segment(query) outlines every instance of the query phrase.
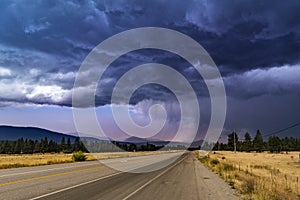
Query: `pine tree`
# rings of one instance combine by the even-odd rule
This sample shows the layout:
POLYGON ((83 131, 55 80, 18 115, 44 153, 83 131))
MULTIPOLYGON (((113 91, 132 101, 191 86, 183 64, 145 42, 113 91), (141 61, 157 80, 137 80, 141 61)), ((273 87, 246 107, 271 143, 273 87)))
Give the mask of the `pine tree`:
POLYGON ((244 150, 247 152, 250 152, 252 149, 252 143, 250 134, 247 132, 245 134, 245 140, 243 146, 244 146, 244 150))
POLYGON ((21 139, 19 139, 17 140, 15 145, 14 148, 13 153, 19 154, 22 153, 22 148, 23 150, 24 141, 22 137, 21 139))
POLYGON ((41 152, 44 153, 48 152, 48 140, 46 136, 44 140, 42 138, 41 143, 41 152))
POLYGON ((238 142, 238 137, 236 133, 237 132, 232 132, 232 133, 228 135, 228 150, 229 150, 233 151, 234 149, 234 145, 236 144, 237 146, 238 142))
POLYGON ((280 153, 281 151, 281 149, 282 147, 280 138, 276 136, 273 137, 272 135, 270 138, 269 136, 268 142, 268 146, 269 150, 271 153, 275 152, 280 153))
POLYGON ((66 146, 65 143, 65 139, 66 138, 62 137, 61 142, 61 151, 65 151, 66 146))
POLYGON ((33 153, 34 146, 34 142, 32 140, 28 140, 26 139, 24 143, 23 152, 24 153, 28 154, 29 153, 33 153))
POLYGON ((4 148, 3 146, 4 151, 6 154, 11 153, 12 153, 13 149, 11 148, 14 147, 14 145, 13 147, 14 143, 13 141, 11 145, 7 140, 4 142, 4 148))
POLYGON ((72 152, 72 147, 70 138, 68 138, 67 141, 65 152, 68 153, 72 152))
POLYGON ((257 131, 255 137, 253 141, 254 150, 258 152, 262 152, 264 147, 264 143, 262 135, 258 129, 257 131))
POLYGON ((41 151, 41 143, 37 140, 35 140, 34 144, 34 148, 33 152, 36 153, 40 153, 41 151))
POLYGON ((76 137, 75 140, 73 148, 73 151, 77 151, 81 150, 80 146, 81 148, 80 143, 80 142, 78 137, 76 137))

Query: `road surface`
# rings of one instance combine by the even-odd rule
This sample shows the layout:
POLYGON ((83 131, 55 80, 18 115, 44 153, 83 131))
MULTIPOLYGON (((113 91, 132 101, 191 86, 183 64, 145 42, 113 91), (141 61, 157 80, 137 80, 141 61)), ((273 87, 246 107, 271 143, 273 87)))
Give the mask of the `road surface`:
POLYGON ((62 164, 43 166, 0 170, 0 199, 39 199, 43 200, 47 199, 51 199, 94 200, 105 199, 109 200, 128 199, 136 199, 151 200, 158 199, 162 200, 177 199, 190 199, 188 200, 198 199, 211 200, 209 199, 227 200, 238 199, 226 183, 217 176, 202 166, 192 153, 186 153, 176 160, 175 161, 174 153, 162 154, 129 158, 123 158, 104 160, 112 166, 115 165, 119 169, 126 170, 135 168, 141 170, 138 172, 147 171, 156 166, 174 161, 168 166, 156 171, 145 173, 130 173, 114 170, 96 161, 89 162, 62 164), (147 165, 141 165, 141 163, 147 163, 147 165))

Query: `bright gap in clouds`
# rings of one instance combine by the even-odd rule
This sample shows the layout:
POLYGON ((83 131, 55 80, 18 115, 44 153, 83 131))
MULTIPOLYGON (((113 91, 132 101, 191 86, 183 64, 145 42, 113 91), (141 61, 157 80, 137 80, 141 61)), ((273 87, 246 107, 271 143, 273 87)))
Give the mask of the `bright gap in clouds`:
POLYGON ((11 70, 3 67, 0 67, 0 77, 4 77, 11 76, 12 75, 11 70))
MULTIPOLYGON (((262 132, 287 126, 299 118, 300 88, 299 84, 300 40, 300 1, 283 2, 279 1, 257 3, 253 1, 209 1, 205 0, 189 1, 176 0, 171 4, 166 1, 72 1, 66 0, 59 3, 51 3, 44 1, 28 3, 27 1, 2 1, 0 16, 0 111, 1 124, 22 125, 43 127, 61 132, 75 132, 71 111, 71 93, 76 74, 83 60, 96 45, 113 35, 133 28, 144 27, 165 27, 184 33, 199 42, 210 54, 223 76, 228 97, 228 109, 224 135, 236 128, 253 132, 260 127, 262 132)), ((191 68, 185 70, 184 67, 189 67, 174 57, 161 52, 145 51, 141 53, 134 53, 121 60, 119 67, 114 65, 103 82, 107 87, 97 95, 99 105, 109 104, 110 96, 107 92, 122 72, 128 70, 127 66, 133 64, 155 62, 177 67, 181 73, 185 73, 200 94, 200 101, 205 103, 201 108, 201 119, 207 126, 210 118, 209 114, 210 110, 208 95, 203 89, 205 85, 199 85, 201 77, 197 77, 191 68)), ((134 104, 147 104, 142 100, 164 96, 162 92, 147 88, 134 98, 134 104)), ((93 70, 86 72, 86 85, 82 89, 82 99, 85 95, 85 91, 90 90, 89 78, 94 75, 93 70)), ((134 114, 138 123, 148 124, 144 114, 134 114)), ((281 136, 290 135, 298 136, 299 130, 292 129, 281 136)), ((109 106, 99 106, 97 109, 106 114, 109 106)), ((176 120, 178 112, 170 113, 176 120)), ((168 101, 170 96, 166 96, 164 100, 168 101)), ((204 127, 200 132, 206 132, 204 127)), ((93 133, 92 129, 86 133, 93 133)))
MULTIPOLYGON (((280 67, 274 67, 267 69, 259 69, 251 70, 241 74, 237 74, 230 76, 224 78, 228 96, 228 105, 227 120, 224 129, 224 134, 230 132, 233 126, 239 129, 243 132, 248 131, 252 133, 257 129, 262 129, 263 132, 278 128, 277 124, 288 124, 295 119, 295 115, 299 112, 299 108, 297 98, 299 99, 300 77, 300 65, 287 65, 280 67), (272 120, 270 120, 269 110, 273 112, 272 120), (279 102, 287 102, 285 105, 279 102), (281 116, 285 116, 283 120, 281 116)), ((69 133, 75 133, 76 129, 73 123, 72 110, 70 107, 66 107, 34 104, 30 103, 25 104, 14 101, 1 102, 1 111, 0 120, 3 125, 32 126, 44 128, 60 132, 69 133)), ((11 85, 10 80, 1 78, 0 81, 0 96, 2 93, 2 98, 12 97, 16 100, 20 99, 41 97, 46 98, 51 102, 59 102, 70 96, 70 91, 64 91, 60 86, 47 85, 42 87, 31 85, 31 90, 26 91, 21 84, 11 85)), ((116 139, 123 139, 127 137, 116 125, 112 117, 110 104, 96 108, 98 118, 102 123, 106 131, 111 134, 111 138, 116 139)), ((135 105, 123 105, 124 108, 128 108, 134 121, 139 125, 144 126, 149 123, 148 109, 152 104, 161 103, 149 100, 144 100, 135 105)), ((168 140, 172 139, 172 134, 166 134, 176 132, 176 121, 180 113, 172 103, 165 103, 167 113, 173 120, 168 121, 167 125, 159 136, 162 139, 168 140)), ((200 107, 201 115, 201 121, 206 124, 200 124, 200 132, 205 132, 205 127, 209 122, 209 110, 207 110, 209 103, 207 96, 199 99, 204 105, 200 107)), ((96 135, 101 137, 104 136, 95 132, 96 128, 85 118, 86 128, 85 135, 96 135)), ((9 74, 7 71, 3 70, 2 73, 9 74)), ((176 138, 183 141, 186 138, 176 138)))
POLYGON ((300 94, 300 64, 290 66, 292 65, 286 65, 279 67, 272 67, 268 69, 256 69, 252 70, 239 74, 237 74, 224 78, 225 83, 227 91, 227 93, 230 97, 243 98, 252 98, 265 95, 277 95, 300 94))

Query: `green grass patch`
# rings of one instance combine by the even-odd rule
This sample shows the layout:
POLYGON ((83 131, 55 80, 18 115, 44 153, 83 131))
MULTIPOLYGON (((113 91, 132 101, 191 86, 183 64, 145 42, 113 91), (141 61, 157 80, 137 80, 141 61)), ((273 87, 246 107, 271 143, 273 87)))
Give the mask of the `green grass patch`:
POLYGON ((79 161, 86 161, 87 159, 87 157, 84 152, 80 151, 76 151, 78 152, 73 152, 72 156, 72 160, 76 162, 79 161))

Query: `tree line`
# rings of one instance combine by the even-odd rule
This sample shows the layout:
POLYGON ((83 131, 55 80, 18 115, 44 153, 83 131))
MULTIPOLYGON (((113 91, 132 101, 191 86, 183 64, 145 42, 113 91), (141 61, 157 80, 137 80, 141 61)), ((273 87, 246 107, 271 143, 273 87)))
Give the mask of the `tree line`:
MULTIPOLYGON (((52 140, 49 141, 46 136, 44 139, 38 140, 25 139, 21 138, 15 141, 0 141, 0 154, 17 154, 48 153, 57 153, 61 152, 66 153, 71 153, 76 151, 89 152, 95 153, 98 152, 111 152, 132 151, 130 152, 137 151, 155 151, 160 149, 165 146, 159 146, 152 144, 148 143, 139 145, 131 143, 125 143, 113 141, 104 141, 92 140, 88 141, 85 139, 81 139, 77 137, 74 139, 67 138, 67 141, 63 136, 60 143, 52 140)), ((180 145, 175 146, 177 147, 167 147, 171 150, 178 149, 183 149, 184 147, 180 145)))
POLYGON ((112 141, 93 141, 88 142, 84 141, 84 143, 91 153, 92 152, 114 152, 127 151, 131 152, 138 151, 154 151, 158 150, 164 146, 158 146, 147 142, 146 144, 142 144, 138 145, 133 143, 128 143, 112 141))
POLYGON ((271 136, 265 141, 264 142, 263 136, 259 130, 257 130, 257 131, 254 138, 252 139, 250 133, 246 132, 243 139, 239 140, 239 138, 236 132, 232 132, 232 133, 228 135, 228 140, 227 144, 217 142, 214 147, 213 150, 225 150, 234 151, 236 148, 236 151, 243 151, 248 152, 253 151, 260 152, 267 151, 279 153, 282 151, 300 151, 300 138, 296 138, 290 137, 280 138, 277 136, 271 136))
POLYGON ((51 140, 49 142, 46 136, 44 139, 38 140, 25 139, 21 138, 15 141, 0 141, 0 153, 3 154, 18 154, 25 153, 23 154, 42 153, 59 153, 57 152, 71 153, 75 151, 82 151, 86 152, 87 151, 85 147, 82 142, 79 138, 75 138, 74 142, 71 142, 71 138, 67 138, 67 142, 64 137, 62 137, 61 142, 57 143, 58 142, 51 140))

